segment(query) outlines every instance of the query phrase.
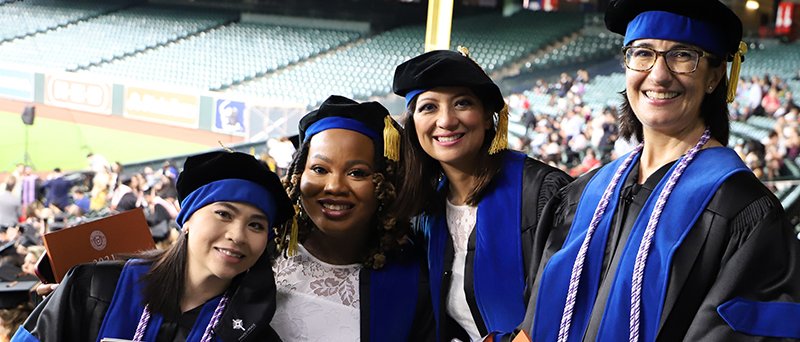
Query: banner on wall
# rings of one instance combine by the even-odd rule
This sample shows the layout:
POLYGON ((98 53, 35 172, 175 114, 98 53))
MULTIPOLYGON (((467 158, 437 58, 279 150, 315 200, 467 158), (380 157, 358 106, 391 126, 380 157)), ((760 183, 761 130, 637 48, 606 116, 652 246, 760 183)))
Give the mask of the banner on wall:
POLYGON ((49 74, 45 76, 45 92, 44 100, 45 104, 84 111, 102 114, 111 114, 112 106, 112 84, 108 83, 92 81, 86 78, 82 78, 69 74, 49 74))
POLYGON ((212 126, 212 131, 239 136, 245 136, 247 131, 246 129, 247 125, 245 121, 245 112, 246 106, 244 102, 237 101, 220 98, 215 99, 214 122, 212 126))
POLYGON ((32 72, 21 71, 0 69, 0 97, 3 97, 17 100, 30 101, 34 101, 35 82, 34 73, 32 72))
POLYGON ((286 137, 298 134, 298 127, 299 121, 308 111, 305 105, 283 103, 285 104, 251 104, 246 107, 245 115, 248 119, 249 124, 247 136, 249 141, 262 140, 273 138, 286 137))
POLYGON ((125 91, 123 115, 128 118, 155 122, 177 126, 192 128, 198 128, 199 124, 199 96, 195 95, 158 90, 139 87, 126 87, 125 91))

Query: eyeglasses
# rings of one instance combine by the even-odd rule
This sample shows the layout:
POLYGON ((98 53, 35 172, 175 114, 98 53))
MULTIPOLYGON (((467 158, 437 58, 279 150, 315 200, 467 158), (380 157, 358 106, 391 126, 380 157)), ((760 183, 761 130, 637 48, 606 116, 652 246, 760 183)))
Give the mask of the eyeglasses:
POLYGON ((675 48, 665 51, 658 51, 649 47, 635 46, 628 46, 622 49, 625 66, 629 69, 642 72, 651 70, 655 64, 659 55, 665 59, 668 69, 675 74, 688 74, 696 71, 700 58, 706 56, 705 51, 688 48, 675 48))

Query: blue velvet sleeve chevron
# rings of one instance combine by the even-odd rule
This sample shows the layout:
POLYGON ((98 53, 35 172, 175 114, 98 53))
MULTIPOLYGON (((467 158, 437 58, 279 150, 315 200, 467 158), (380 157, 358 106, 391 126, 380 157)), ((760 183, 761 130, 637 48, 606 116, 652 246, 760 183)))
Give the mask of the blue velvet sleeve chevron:
POLYGON ((724 321, 736 332, 757 336, 800 339, 800 303, 782 302, 766 302, 752 301, 738 297, 724 303, 718 307, 717 311, 724 321))

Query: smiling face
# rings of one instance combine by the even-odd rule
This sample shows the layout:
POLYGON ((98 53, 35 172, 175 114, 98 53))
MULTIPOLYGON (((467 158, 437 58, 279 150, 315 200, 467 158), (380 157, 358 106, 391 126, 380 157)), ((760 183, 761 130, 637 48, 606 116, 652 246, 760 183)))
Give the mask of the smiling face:
POLYGON ((486 137, 486 131, 492 127, 491 117, 487 113, 478 97, 467 87, 438 87, 422 93, 417 98, 413 115, 414 124, 418 140, 422 148, 429 156, 443 164, 474 169, 482 146, 486 137))
MULTIPOLYGON (((648 71, 636 71, 626 68, 626 91, 631 108, 643 126, 644 131, 656 132, 668 135, 672 135, 694 129, 699 125, 703 127, 704 123, 700 113, 701 105, 706 95, 711 93, 719 84, 721 79, 724 75, 724 69, 720 67, 710 67, 708 58, 701 57, 695 71, 687 74, 676 74, 670 71, 663 56, 659 55, 653 67, 648 71)), ((660 51, 665 51, 675 48, 682 47, 697 49, 697 47, 667 40, 651 39, 642 39, 633 42, 631 46, 644 46, 660 51)))
POLYGON ((375 193, 375 186, 373 182, 373 175, 375 171, 375 152, 373 142, 370 138, 360 133, 343 129, 329 129, 314 135, 310 141, 306 166, 301 176, 300 190, 302 195, 302 205, 308 215, 321 233, 338 237, 361 236, 368 231, 369 224, 377 209, 378 202, 375 193))
POLYGON ((263 253, 267 245, 269 224, 267 218, 262 211, 249 204, 230 202, 214 202, 194 212, 184 225, 188 232, 188 278, 197 280, 211 278, 229 281, 239 274, 251 268, 263 253))

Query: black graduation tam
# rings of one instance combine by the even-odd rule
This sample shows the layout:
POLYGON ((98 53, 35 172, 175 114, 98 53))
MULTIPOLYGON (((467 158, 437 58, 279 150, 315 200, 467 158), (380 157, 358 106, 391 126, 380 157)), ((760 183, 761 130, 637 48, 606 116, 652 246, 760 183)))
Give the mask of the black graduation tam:
POLYGON ((395 161, 399 160, 399 140, 398 125, 391 117, 387 109, 378 102, 367 102, 359 103, 351 99, 336 95, 332 95, 322 103, 320 107, 304 116, 299 122, 299 142, 308 141, 314 134, 330 129, 345 129, 358 132, 369 137, 375 142, 376 150, 383 151, 383 155, 389 159, 395 161))
POLYGON ((287 137, 289 140, 293 145, 295 149, 298 149, 300 145, 299 134, 298 134, 287 137))
POLYGON ((242 202, 250 204, 260 209, 268 216, 270 225, 275 226, 283 224, 293 213, 292 206, 284 189, 277 175, 271 171, 251 155, 238 152, 215 151, 189 157, 184 164, 184 169, 178 177, 176 186, 179 199, 182 207, 177 219, 181 226, 191 215, 195 211, 211 203, 221 201, 242 202), (243 180, 251 183, 236 185, 234 189, 227 186, 215 186, 227 182, 217 182, 226 180, 243 180))
POLYGON ((15 265, 11 264, 6 264, 1 266, 0 267, 0 281, 11 282, 9 281, 14 281, 18 280, 23 273, 21 268, 15 265))
POLYGON ((0 256, 15 255, 17 254, 16 243, 15 241, 11 241, 1 244, 0 246, 0 256))
POLYGON ((38 281, 22 281, 0 282, 0 309, 13 309, 25 302, 31 300, 31 291, 38 283, 38 281))
POLYGON ((739 48, 743 30, 741 21, 733 11, 718 0, 614 0, 609 5, 605 14, 605 21, 607 28, 611 31, 625 36, 625 45, 636 39, 651 38, 673 40, 696 45, 731 62, 739 48))
POLYGON ((499 113, 506 104, 497 85, 492 81, 481 67, 464 53, 447 50, 434 50, 415 57, 399 65, 395 70, 393 85, 393 93, 406 98, 406 106, 410 100, 421 92, 438 87, 453 86, 461 86, 470 88, 481 100, 486 108, 499 113))
POLYGON ((154 241, 158 242, 166 240, 169 236, 170 230, 171 229, 168 221, 165 220, 150 226, 149 227, 152 236, 154 241))

